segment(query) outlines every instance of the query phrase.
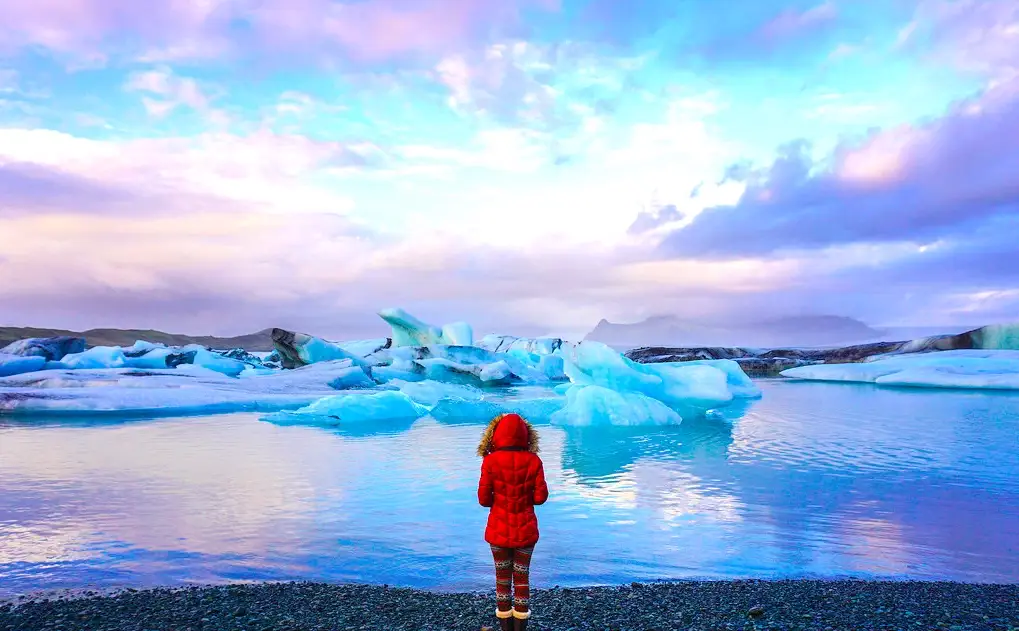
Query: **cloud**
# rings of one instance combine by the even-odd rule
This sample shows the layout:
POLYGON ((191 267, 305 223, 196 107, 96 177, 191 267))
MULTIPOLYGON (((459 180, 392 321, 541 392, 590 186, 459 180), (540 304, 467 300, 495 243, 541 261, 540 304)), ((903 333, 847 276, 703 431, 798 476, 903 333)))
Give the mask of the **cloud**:
POLYGON ((123 212, 125 204, 136 199, 113 187, 56 169, 30 163, 0 163, 0 216, 18 214, 50 209, 72 209, 76 212, 123 212))
POLYGON ((165 116, 180 106, 185 106, 207 114, 211 112, 210 99, 194 79, 175 76, 169 67, 132 74, 125 85, 125 90, 157 95, 161 99, 154 99, 148 96, 143 97, 143 102, 149 114, 155 117, 165 116))
POLYGON ((915 52, 925 52, 939 65, 948 64, 958 68, 997 78, 1013 78, 1019 71, 1019 4, 1009 0, 920 0, 914 18, 900 33, 898 47, 915 52))
POLYGON ((725 63, 750 59, 765 60, 788 54, 817 49, 830 44, 840 24, 840 16, 837 5, 830 0, 816 5, 789 7, 755 22, 751 21, 761 14, 765 7, 771 7, 763 3, 746 3, 741 20, 735 20, 742 26, 733 30, 723 26, 719 34, 710 36, 706 42, 694 49, 710 61, 725 63))
POLYGON ((325 183, 310 179, 317 170, 331 168, 365 168, 370 148, 358 143, 350 144, 309 139, 303 136, 262 131, 246 136, 223 133, 207 133, 192 137, 146 138, 118 141, 101 141, 76 137, 69 134, 44 129, 0 129, 0 161, 12 163, 31 163, 122 189, 129 189, 148 196, 197 197, 244 205, 270 212, 293 213, 345 213, 353 207, 350 199, 325 183))
MULTIPOLYGON (((721 257, 768 254, 785 250, 825 247, 856 242, 932 241, 969 228, 988 218, 1019 213, 1019 157, 1012 148, 1019 137, 1019 99, 1000 99, 998 88, 976 98, 956 103, 944 117, 922 125, 908 125, 872 134, 864 143, 840 146, 826 163, 813 164, 803 142, 787 146, 768 169, 747 174, 747 189, 736 206, 711 208, 702 213, 691 225, 670 235, 662 244, 663 253, 721 257)), ((1011 86, 1001 86, 1001 90, 1011 94, 1011 86)))
POLYGON ((488 45, 483 50, 462 52, 446 56, 437 63, 430 76, 448 90, 447 104, 457 113, 486 121, 524 125, 532 128, 567 132, 582 129, 586 122, 596 118, 596 110, 611 110, 622 94, 633 82, 632 73, 643 63, 643 59, 604 55, 589 46, 571 42, 547 45, 519 40, 508 40, 488 45))
POLYGON ((28 3, 17 0, 0 0, 0 14, 5 16, 0 28, 0 48, 14 49, 34 45, 81 57, 112 49, 148 62, 221 58, 227 54, 271 63, 298 58, 321 61, 338 56, 354 63, 374 63, 408 55, 438 55, 486 40, 495 32, 519 28, 522 11, 558 11, 557 0, 369 0, 365 1, 301 0, 210 0, 202 2, 179 0, 142 4, 128 0, 76 0, 70 3, 48 0, 28 3))

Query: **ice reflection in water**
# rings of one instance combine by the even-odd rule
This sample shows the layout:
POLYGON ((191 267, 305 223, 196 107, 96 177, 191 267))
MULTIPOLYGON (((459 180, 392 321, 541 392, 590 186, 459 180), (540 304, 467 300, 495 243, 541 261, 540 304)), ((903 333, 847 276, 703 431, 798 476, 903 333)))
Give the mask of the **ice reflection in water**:
MULTIPOLYGON (((614 583, 653 578, 812 575, 903 576, 984 581, 1019 581, 1019 396, 1011 394, 895 390, 843 384, 764 382, 765 398, 716 419, 695 420, 676 428, 567 429, 543 426, 543 456, 554 497, 540 511, 542 531, 534 572, 537 584, 614 583)), ((289 578, 383 582, 437 588, 489 588, 489 557, 481 538, 485 514, 474 502, 479 461, 473 454, 484 421, 440 423, 431 419, 358 428, 281 427, 258 421, 254 414, 119 421, 21 421, 0 426, 0 592, 97 584, 148 584, 289 578)))

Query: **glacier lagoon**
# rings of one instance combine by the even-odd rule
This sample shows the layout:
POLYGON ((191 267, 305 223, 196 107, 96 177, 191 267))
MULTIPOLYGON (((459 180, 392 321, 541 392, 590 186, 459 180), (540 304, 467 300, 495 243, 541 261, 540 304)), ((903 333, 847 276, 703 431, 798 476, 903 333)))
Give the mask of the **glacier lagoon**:
MULTIPOLYGON (((764 398, 743 400, 714 414, 666 427, 570 427, 538 422, 552 499, 540 510, 541 536, 532 578, 536 586, 612 584, 659 579, 823 576, 889 577, 998 582, 1019 580, 1019 393, 935 390, 781 380, 759 380, 764 398)), ((480 461, 473 453, 487 417, 381 421, 337 427, 267 423, 262 413, 178 417, 0 417, 0 596, 47 589, 295 579, 382 583, 438 589, 490 589, 490 555, 481 537, 486 513, 474 499, 480 461)), ((507 399, 533 396, 534 388, 504 391, 507 399)))

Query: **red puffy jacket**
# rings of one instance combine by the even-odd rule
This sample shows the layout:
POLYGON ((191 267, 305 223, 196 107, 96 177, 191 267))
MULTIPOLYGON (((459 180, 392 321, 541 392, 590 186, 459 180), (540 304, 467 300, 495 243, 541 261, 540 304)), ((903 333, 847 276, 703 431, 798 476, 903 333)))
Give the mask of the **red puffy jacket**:
POLYGON ((483 459, 478 495, 479 502, 482 506, 491 508, 485 534, 486 541, 492 545, 508 548, 532 547, 539 539, 537 519, 533 507, 545 503, 548 493, 541 459, 536 455, 538 450, 538 435, 530 425, 517 414, 506 414, 495 418, 486 431, 478 450, 483 459))

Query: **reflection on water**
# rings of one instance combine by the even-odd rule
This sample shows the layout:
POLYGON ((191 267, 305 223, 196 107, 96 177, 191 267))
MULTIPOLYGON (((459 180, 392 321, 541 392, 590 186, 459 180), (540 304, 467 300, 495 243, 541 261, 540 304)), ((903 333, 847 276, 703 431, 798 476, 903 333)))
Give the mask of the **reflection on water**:
MULTIPOLYGON (((899 390, 853 385, 764 381, 765 397, 741 410, 671 428, 567 429, 541 425, 543 454, 553 499, 539 510, 542 531, 534 571, 537 584, 615 583, 657 578, 810 575, 886 576, 1015 582, 1019 574, 1019 395, 899 390)), ((437 588, 489 588, 489 557, 481 537, 486 513, 474 500, 479 461, 473 453, 486 418, 471 423, 422 420, 357 428, 282 427, 259 421, 256 415, 155 419, 28 421, 0 424, 0 595, 33 589, 98 584, 156 584, 253 579, 313 579, 381 582, 437 588)))

